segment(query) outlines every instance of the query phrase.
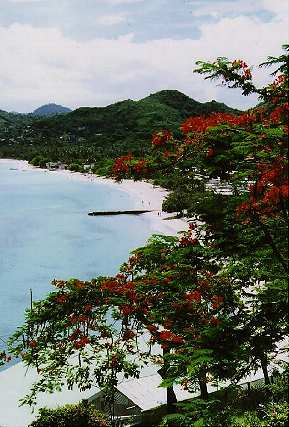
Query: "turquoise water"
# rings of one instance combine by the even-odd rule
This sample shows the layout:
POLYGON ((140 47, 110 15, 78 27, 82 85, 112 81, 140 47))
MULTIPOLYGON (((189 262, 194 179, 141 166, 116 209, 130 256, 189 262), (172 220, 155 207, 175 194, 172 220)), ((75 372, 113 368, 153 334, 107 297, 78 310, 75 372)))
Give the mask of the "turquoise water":
POLYGON ((143 244, 150 234, 148 221, 141 216, 88 217, 87 213, 92 210, 119 209, 124 208, 129 209, 134 207, 136 201, 126 193, 110 185, 83 180, 78 180, 71 177, 39 170, 12 170, 16 164, 12 161, 8 163, 0 163, 0 337, 6 339, 24 319, 24 311, 30 302, 29 289, 32 289, 34 299, 38 299, 46 295, 52 288, 50 283, 53 278, 67 279, 73 277, 89 279, 98 275, 110 275, 116 272, 120 264, 126 260, 131 250, 143 244))

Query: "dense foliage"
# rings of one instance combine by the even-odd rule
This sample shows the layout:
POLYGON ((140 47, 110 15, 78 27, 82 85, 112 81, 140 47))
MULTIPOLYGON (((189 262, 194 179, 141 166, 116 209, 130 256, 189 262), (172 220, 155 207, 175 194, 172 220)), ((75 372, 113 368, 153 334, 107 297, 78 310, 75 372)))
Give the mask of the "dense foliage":
POLYGON ((81 402, 83 403, 66 405, 55 409, 50 409, 44 408, 40 409, 37 419, 30 424, 30 427, 50 427, 54 426, 61 427, 107 427, 110 425, 108 421, 104 416, 104 415, 97 411, 94 406, 90 403, 86 402, 81 402))
POLYGON ((199 399, 195 399, 189 402, 184 402, 177 404, 180 409, 179 413, 166 416, 161 423, 161 427, 170 427, 172 426, 185 427, 286 427, 289 413, 289 406, 287 401, 288 391, 288 375, 284 375, 274 377, 274 383, 265 386, 261 383, 253 384, 250 389, 240 387, 233 387, 213 393, 210 400, 205 402, 199 399))
MULTIPOLYGON (((168 412, 176 412, 174 385, 180 384, 189 391, 200 390, 199 408, 185 407, 179 410, 188 426, 255 426, 261 419, 259 411, 234 417, 228 411, 219 425, 215 419, 208 425, 209 417, 220 410, 208 396, 207 384, 227 381, 234 386, 246 374, 262 367, 266 386, 271 383, 268 365, 282 355, 281 343, 286 334, 287 319, 287 282, 288 266, 287 243, 288 191, 287 123, 288 107, 286 96, 288 89, 287 55, 269 58, 265 66, 276 65, 274 82, 262 89, 254 86, 250 68, 243 61, 220 58, 212 63, 199 63, 198 72, 210 78, 221 78, 231 87, 240 87, 244 94, 259 93, 263 106, 238 116, 226 112, 188 118, 181 126, 182 137, 175 138, 170 128, 153 133, 151 151, 145 156, 138 157, 132 153, 118 157, 110 169, 115 179, 154 177, 174 189, 163 205, 166 210, 190 217, 190 228, 178 237, 153 236, 145 247, 136 249, 115 277, 99 277, 89 281, 74 280, 54 280, 55 290, 44 300, 35 302, 31 310, 27 311, 25 323, 10 340, 10 352, 21 357, 28 366, 37 366, 39 379, 23 402, 33 404, 38 392, 57 389, 65 382, 71 387, 75 384, 84 390, 96 382, 105 391, 108 402, 113 406, 115 385, 121 377, 137 377, 144 363, 156 364, 163 379, 162 386, 168 388, 168 412)), ((283 419, 288 408, 277 400, 273 402, 266 401, 267 420, 264 426, 285 425, 283 419)))

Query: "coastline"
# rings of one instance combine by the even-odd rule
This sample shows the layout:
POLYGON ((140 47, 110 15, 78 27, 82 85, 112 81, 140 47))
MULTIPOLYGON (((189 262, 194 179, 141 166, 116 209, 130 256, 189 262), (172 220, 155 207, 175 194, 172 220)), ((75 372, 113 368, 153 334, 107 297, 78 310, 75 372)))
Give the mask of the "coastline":
POLYGON ((162 212, 162 203, 168 194, 169 192, 165 189, 145 181, 135 181, 126 179, 119 182, 117 182, 111 178, 104 177, 89 173, 73 172, 69 170, 51 170, 34 167, 27 162, 29 161, 12 159, 0 159, 0 164, 15 163, 15 169, 26 171, 33 171, 59 175, 71 180, 82 180, 92 182, 96 184, 102 184, 112 186, 117 189, 126 193, 134 199, 134 209, 146 209, 154 211, 142 214, 142 217, 144 217, 149 225, 151 234, 162 234, 175 235, 180 232, 188 229, 188 222, 183 219, 172 219, 173 214, 162 212))
MULTIPOLYGON (((175 235, 179 232, 188 228, 188 224, 185 220, 179 219, 168 219, 174 214, 168 214, 161 212, 162 202, 169 192, 164 189, 156 186, 150 183, 142 181, 124 180, 119 183, 110 178, 106 178, 87 173, 74 172, 67 170, 60 170, 52 171, 31 166, 27 161, 11 159, 0 159, 0 164, 9 165, 9 168, 25 172, 30 171, 37 173, 57 174, 69 180, 79 180, 91 182, 94 185, 105 185, 110 186, 126 193, 132 198, 135 209, 146 209, 154 211, 145 213, 139 217, 144 219, 143 227, 149 227, 150 234, 162 234, 175 235)), ((36 379, 37 375, 35 370, 30 370, 27 372, 23 363, 19 362, 12 366, 0 371, 0 395, 3 397, 0 405, 0 425, 4 427, 23 427, 32 421, 35 417, 28 407, 18 407, 19 399, 23 397, 29 390, 32 384, 36 379)), ((62 392, 51 395, 41 395, 38 402, 37 409, 43 406, 55 407, 62 404, 76 402, 85 397, 90 397, 91 390, 83 394, 76 389, 72 391, 65 389, 62 392)))

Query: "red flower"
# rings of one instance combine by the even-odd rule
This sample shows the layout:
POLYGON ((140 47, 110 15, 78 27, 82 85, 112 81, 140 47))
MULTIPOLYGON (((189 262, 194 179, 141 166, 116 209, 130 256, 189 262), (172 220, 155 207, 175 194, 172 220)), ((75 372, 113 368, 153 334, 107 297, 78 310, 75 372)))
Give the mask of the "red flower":
POLYGON ((185 295, 187 296, 185 297, 187 301, 194 301, 199 303, 200 301, 201 303, 202 296, 201 292, 197 290, 194 291, 185 295))
POLYGON ((161 146, 165 145, 168 141, 172 139, 172 134, 170 131, 166 130, 162 130, 153 134, 152 141, 152 145, 155 146, 161 146))
POLYGON ((207 152, 207 157, 209 158, 214 157, 216 153, 214 149, 213 148, 209 148, 207 152))
POLYGON ((270 190, 266 192, 263 199, 264 203, 273 204, 275 204, 279 203, 281 194, 280 193, 280 189, 277 187, 275 186, 270 189, 270 190))
POLYGON ((214 316, 213 316, 210 321, 211 325, 216 326, 217 326, 221 323, 219 319, 214 316))
POLYGON ((55 299, 56 303, 63 304, 67 302, 69 298, 67 294, 61 294, 63 295, 58 295, 55 299))
POLYGON ((145 160, 139 160, 136 165, 135 164, 133 168, 136 173, 141 173, 146 171, 147 165, 147 161, 145 160))
POLYGON ((134 312, 134 308, 130 305, 126 304, 122 305, 121 304, 120 309, 121 313, 125 316, 129 316, 128 315, 133 313, 134 312))
MULTIPOLYGON (((245 113, 239 116, 235 116, 231 114, 225 113, 213 113, 207 117, 203 116, 192 117, 186 120, 181 126, 181 131, 185 134, 196 132, 201 133, 207 131, 208 128, 216 126, 220 124, 228 124, 234 126, 240 126, 249 124, 255 122, 257 118, 254 113, 245 113)), ((250 71, 245 72, 245 79, 249 78, 250 71)))
POLYGON ((123 340, 129 340, 134 338, 136 334, 135 333, 135 332, 129 329, 126 329, 123 334, 123 340))
POLYGON ((194 246, 198 245, 199 241, 192 235, 192 228, 190 228, 190 229, 184 236, 179 239, 179 244, 181 247, 194 246))
POLYGON ((146 329, 151 333, 154 334, 158 332, 158 328, 156 326, 152 325, 148 325, 147 327, 146 325, 146 329))
POLYGON ((198 283, 199 287, 205 289, 209 289, 211 287, 210 283, 206 280, 199 280, 198 283))
POLYGON ((118 355, 114 354, 116 355, 112 355, 111 362, 111 367, 113 368, 117 368, 119 364, 119 359, 118 355))
POLYGON ((126 280, 127 278, 127 276, 125 274, 119 273, 115 276, 116 278, 117 279, 122 280, 126 280))
POLYGON ((31 340, 28 344, 29 347, 32 348, 32 349, 37 347, 37 341, 33 340, 31 340))
POLYGON ((163 341, 170 342, 174 344, 181 344, 185 341, 184 340, 181 336, 177 335, 172 332, 168 330, 164 330, 159 333, 159 339, 163 341))
POLYGON ((289 188, 288 183, 281 185, 280 190, 280 192, 283 198, 286 199, 289 197, 289 188))
POLYGON ((224 297, 223 296, 215 295, 212 298, 212 308, 215 309, 219 308, 222 303, 223 303, 224 299, 224 297))
POLYGON ((91 304, 86 304, 84 308, 84 311, 87 312, 91 312, 93 307, 92 306, 91 304))
POLYGON ((74 342, 74 346, 77 350, 78 349, 85 347, 88 344, 90 343, 90 339, 86 336, 84 336, 79 339, 79 340, 74 342))
POLYGON ((78 327, 77 329, 75 329, 73 333, 68 337, 69 341, 75 341, 78 337, 82 335, 81 331, 78 327))

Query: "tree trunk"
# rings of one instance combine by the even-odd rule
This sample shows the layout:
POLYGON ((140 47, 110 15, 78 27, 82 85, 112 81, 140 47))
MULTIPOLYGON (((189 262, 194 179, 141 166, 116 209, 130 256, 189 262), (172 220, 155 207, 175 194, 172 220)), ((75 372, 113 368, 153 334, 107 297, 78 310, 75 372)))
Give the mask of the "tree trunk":
POLYGON ((265 355, 260 358, 262 370, 264 375, 265 384, 268 385, 270 384, 270 380, 268 372, 268 365, 267 356, 265 355))
POLYGON ((206 378, 206 370, 204 369, 202 369, 202 371, 199 376, 200 395, 201 399, 206 400, 207 400, 209 396, 208 393, 206 378))
MULTIPOLYGON (((177 400, 173 387, 167 387, 167 414, 172 414, 176 412, 176 408, 175 405, 177 402, 177 400)), ((163 368, 158 371, 163 380, 167 378, 167 373, 168 367, 167 362, 165 362, 163 368)), ((171 352, 169 349, 163 349, 163 356, 171 352)))
POLYGON ((176 412, 176 408, 175 405, 177 402, 177 400, 173 387, 168 387, 167 390, 167 414, 172 414, 176 412))

